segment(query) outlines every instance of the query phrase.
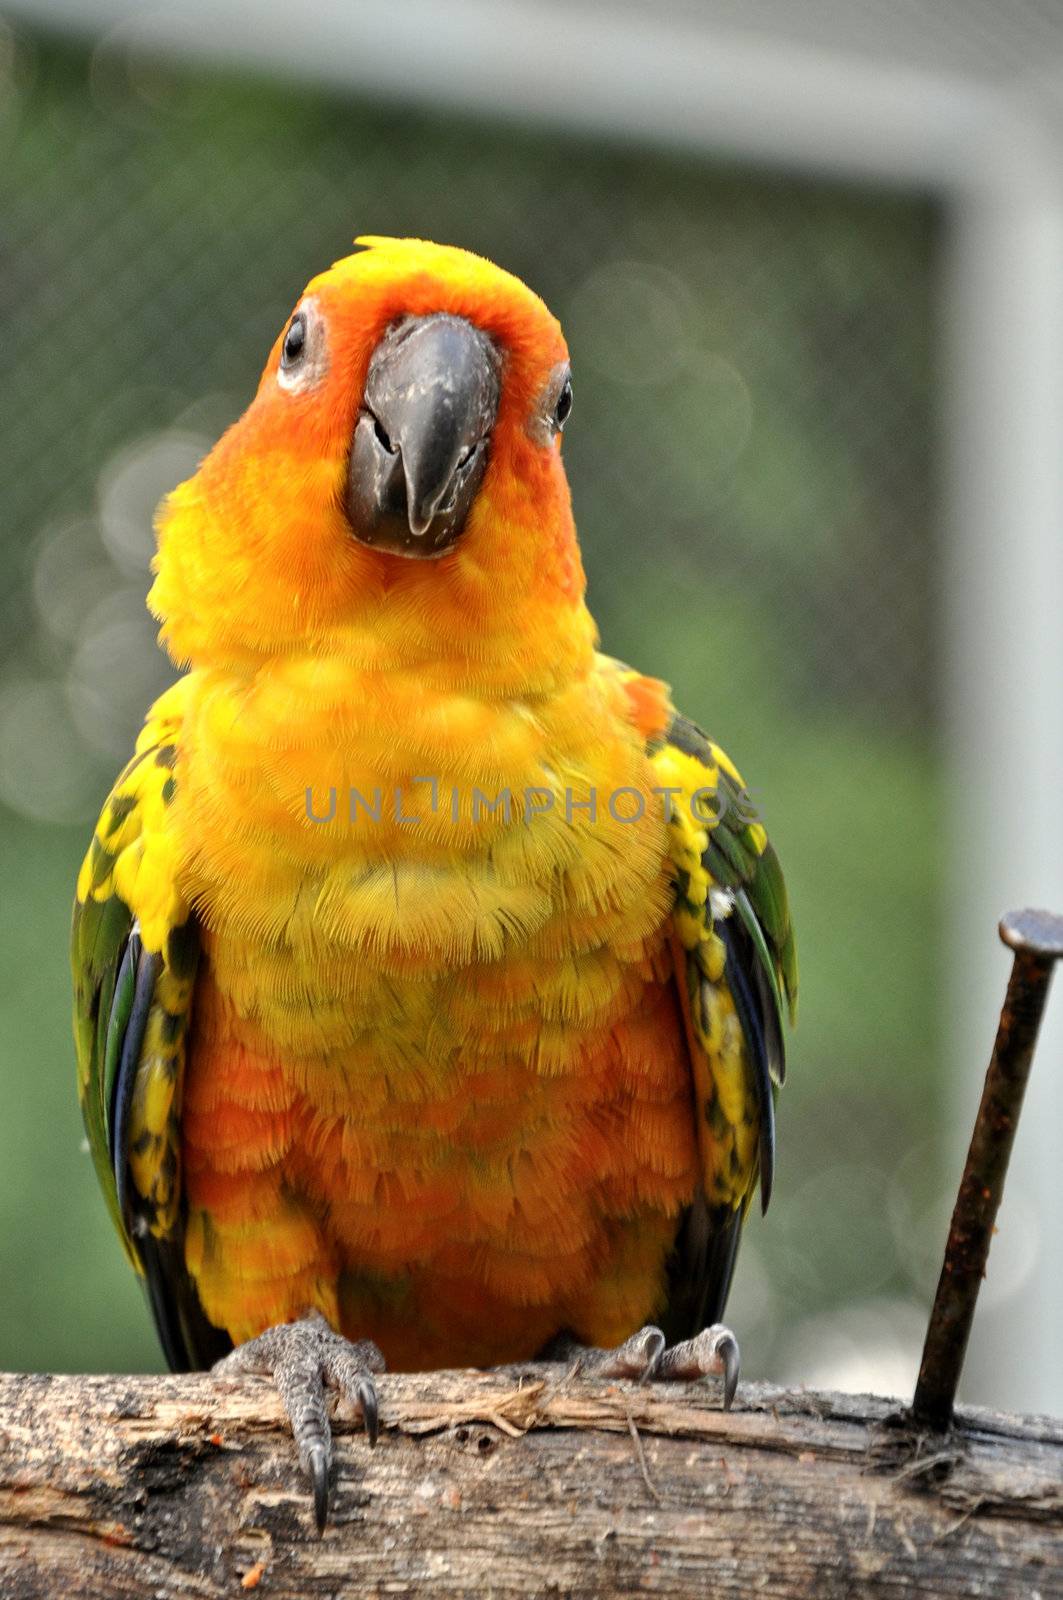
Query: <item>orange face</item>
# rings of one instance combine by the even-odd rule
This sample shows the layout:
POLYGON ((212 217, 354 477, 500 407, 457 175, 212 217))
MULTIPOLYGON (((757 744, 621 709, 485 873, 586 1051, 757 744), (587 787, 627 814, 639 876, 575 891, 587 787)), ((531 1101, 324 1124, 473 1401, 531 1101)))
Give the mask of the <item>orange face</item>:
POLYGON ((515 278, 468 252, 418 241, 365 239, 362 249, 311 281, 271 351, 254 401, 189 479, 161 507, 155 581, 149 600, 171 654, 181 662, 238 664, 282 651, 347 648, 382 665, 424 662, 445 652, 480 660, 502 647, 549 649, 545 633, 569 626, 582 607, 583 580, 560 452, 560 433, 571 401, 567 350, 558 324, 537 296, 515 278))

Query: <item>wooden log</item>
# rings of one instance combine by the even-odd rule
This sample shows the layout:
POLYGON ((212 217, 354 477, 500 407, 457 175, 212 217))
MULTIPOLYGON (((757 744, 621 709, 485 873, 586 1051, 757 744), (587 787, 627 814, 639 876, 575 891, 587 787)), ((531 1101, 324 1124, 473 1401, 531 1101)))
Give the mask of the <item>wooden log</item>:
POLYGON ((324 1538, 316 1535, 309 1494, 273 1393, 261 1379, 223 1385, 210 1377, 0 1376, 0 1595, 5 1600, 218 1598, 258 1591, 264 1597, 472 1596, 602 1600, 630 1595, 838 1600, 903 1596, 1041 1600, 1063 1596, 1063 1423, 966 1410, 948 1436, 919 1436, 887 1401, 744 1384, 734 1412, 724 1415, 712 1385, 647 1387, 582 1379, 554 1365, 518 1369, 387 1376, 380 1381, 382 1437, 372 1452, 360 1432, 338 1418, 332 1515, 324 1538))

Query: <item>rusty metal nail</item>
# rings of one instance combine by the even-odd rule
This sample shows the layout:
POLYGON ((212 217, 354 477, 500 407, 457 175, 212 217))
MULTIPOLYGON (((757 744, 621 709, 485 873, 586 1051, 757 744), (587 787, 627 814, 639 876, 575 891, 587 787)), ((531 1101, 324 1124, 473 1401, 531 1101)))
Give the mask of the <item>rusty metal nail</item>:
POLYGON ((1063 918, 1044 911, 1026 910, 1007 914, 999 923, 1000 938, 1016 952, 996 1039, 954 1209, 942 1269, 929 1321, 911 1413, 916 1424, 943 1432, 949 1427, 980 1286, 982 1280, 1054 964, 1063 954, 1063 918))

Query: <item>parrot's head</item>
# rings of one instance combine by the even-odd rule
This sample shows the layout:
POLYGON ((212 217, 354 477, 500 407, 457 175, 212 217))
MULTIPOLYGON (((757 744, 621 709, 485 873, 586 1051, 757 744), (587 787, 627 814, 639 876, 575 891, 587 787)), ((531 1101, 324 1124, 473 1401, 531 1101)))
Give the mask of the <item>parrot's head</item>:
POLYGON ((560 451, 561 434, 573 401, 567 349, 558 322, 521 281, 471 253, 417 240, 359 239, 360 250, 310 281, 273 346, 253 402, 189 479, 162 503, 151 603, 170 653, 181 663, 242 663, 279 652, 346 651, 382 667, 461 657, 496 670, 501 659, 548 660, 561 648, 586 655, 594 632, 583 606, 583 578, 560 451))

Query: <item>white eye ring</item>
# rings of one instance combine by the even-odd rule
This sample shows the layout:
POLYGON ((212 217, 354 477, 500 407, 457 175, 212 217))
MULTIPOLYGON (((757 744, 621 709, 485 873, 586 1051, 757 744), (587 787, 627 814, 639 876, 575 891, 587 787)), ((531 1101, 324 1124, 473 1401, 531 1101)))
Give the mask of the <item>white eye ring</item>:
POLYGON ((552 370, 548 381, 526 426, 527 431, 538 445, 551 446, 562 431, 571 409, 571 375, 569 362, 561 362, 552 370), (559 415, 559 407, 566 392, 568 399, 562 415, 559 415))
POLYGON ((289 393, 303 393, 317 386, 327 374, 328 358, 325 324, 314 299, 310 297, 300 302, 293 313, 286 330, 276 376, 279 387, 289 393))

